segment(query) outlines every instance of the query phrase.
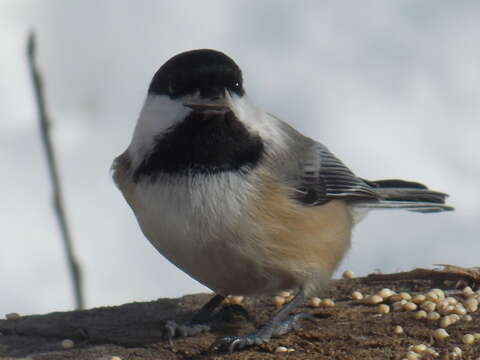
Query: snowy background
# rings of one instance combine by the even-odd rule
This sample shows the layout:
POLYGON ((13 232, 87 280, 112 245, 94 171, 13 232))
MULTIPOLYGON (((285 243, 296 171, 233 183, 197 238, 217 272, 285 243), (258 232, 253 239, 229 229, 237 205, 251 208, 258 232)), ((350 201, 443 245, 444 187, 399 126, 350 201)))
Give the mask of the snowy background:
POLYGON ((324 143, 359 175, 371 179, 396 177, 424 182, 434 189, 449 192, 457 212, 428 215, 399 212, 375 212, 355 229, 353 247, 338 271, 352 269, 358 276, 378 269, 387 272, 448 263, 466 266, 480 266, 480 120, 480 1, 407 0, 363 1, 158 1, 152 0, 126 1, 1 0, 0 5, 0 166, 0 314, 15 311, 25 314, 72 309, 73 300, 61 242, 50 203, 51 191, 38 131, 37 119, 25 57, 26 36, 30 28, 37 32, 39 59, 45 81, 50 112, 54 124, 53 131, 76 250, 84 269, 87 307, 170 297, 207 290, 165 260, 144 239, 131 212, 110 179, 109 169, 112 159, 127 147, 151 77, 159 66, 175 53, 194 48, 214 48, 228 53, 243 68, 246 90, 258 106, 283 118, 304 133, 324 143))

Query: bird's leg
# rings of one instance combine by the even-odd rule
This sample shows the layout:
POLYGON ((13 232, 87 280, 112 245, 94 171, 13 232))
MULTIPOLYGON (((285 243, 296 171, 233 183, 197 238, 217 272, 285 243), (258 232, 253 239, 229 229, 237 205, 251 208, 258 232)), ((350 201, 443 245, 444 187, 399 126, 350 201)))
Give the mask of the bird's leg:
POLYGON ((299 328, 298 321, 304 319, 308 319, 314 321, 315 319, 312 315, 301 313, 290 316, 290 312, 305 301, 305 293, 302 288, 297 295, 290 302, 277 312, 274 316, 255 332, 244 336, 229 336, 221 338, 214 343, 211 348, 213 349, 228 350, 230 353, 237 349, 241 349, 248 346, 257 345, 268 342, 272 336, 279 336, 287 333, 293 329, 295 330, 299 328))
POLYGON ((198 311, 195 314, 190 321, 180 324, 172 320, 167 321, 164 327, 163 337, 173 348, 173 344, 172 340, 175 336, 186 337, 192 336, 202 332, 206 332, 210 330, 210 321, 212 320, 212 316, 216 308, 222 303, 225 298, 223 295, 216 295, 198 311))

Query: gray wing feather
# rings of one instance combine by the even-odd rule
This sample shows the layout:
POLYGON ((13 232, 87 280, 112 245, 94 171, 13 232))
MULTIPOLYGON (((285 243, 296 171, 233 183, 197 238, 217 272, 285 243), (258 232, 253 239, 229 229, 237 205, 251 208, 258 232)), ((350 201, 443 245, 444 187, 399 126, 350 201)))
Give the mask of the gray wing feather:
POLYGON ((302 195, 300 200, 313 205, 319 205, 333 199, 342 199, 350 201, 374 202, 379 200, 378 194, 369 185, 359 178, 349 169, 323 145, 315 141, 309 148, 302 164, 303 173, 301 179, 298 189, 302 195))

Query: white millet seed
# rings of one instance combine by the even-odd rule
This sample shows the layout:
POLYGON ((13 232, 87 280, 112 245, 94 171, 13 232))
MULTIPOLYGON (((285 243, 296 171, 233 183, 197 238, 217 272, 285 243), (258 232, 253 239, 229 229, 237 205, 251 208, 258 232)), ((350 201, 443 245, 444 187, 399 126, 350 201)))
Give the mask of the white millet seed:
POLYGON ((404 305, 407 303, 406 300, 401 300, 403 301, 399 301, 392 304, 392 307, 393 311, 398 312, 403 311, 404 309, 404 305))
POLYGON ((272 302, 276 307, 280 307, 281 306, 286 302, 284 297, 280 296, 274 296, 272 300, 272 302))
POLYGON ((462 350, 458 347, 454 347, 452 350, 452 354, 456 355, 454 356, 459 356, 459 358, 462 354, 462 350))
POLYGON ((112 360, 122 360, 121 357, 115 356, 113 356, 109 359, 112 360))
POLYGON ((390 312, 390 307, 388 305, 384 304, 380 304, 377 309, 379 313, 384 314, 386 314, 390 312))
POLYGON ((405 292, 401 292, 400 294, 399 292, 400 297, 405 300, 409 301, 413 298, 412 297, 409 293, 405 292))
POLYGON ((420 355, 412 351, 408 351, 405 355, 405 359, 410 360, 418 360, 420 357, 420 355))
POLYGON ((430 321, 434 322, 435 321, 439 320, 441 316, 440 315, 440 314, 434 311, 433 311, 427 314, 427 320, 430 321))
POLYGON ((426 351, 428 347, 424 344, 416 344, 418 345, 414 345, 411 350, 415 352, 416 353, 420 354, 425 352, 426 351))
POLYGON ((415 312, 415 317, 418 321, 419 320, 423 319, 427 317, 427 313, 423 310, 422 310, 415 312))
POLYGON ((390 289, 386 288, 385 288, 381 290, 376 294, 382 297, 383 299, 387 299, 396 293, 390 289))
POLYGON ((321 306, 328 308, 330 307, 334 307, 335 305, 334 301, 332 299, 326 298, 328 299, 323 299, 321 303, 321 306))
POLYGON ((440 313, 444 315, 449 313, 451 309, 450 310, 450 306, 446 300, 442 300, 437 303, 436 310, 440 313))
POLYGON ((287 352, 288 351, 289 352, 293 352, 296 350, 293 348, 288 348, 287 352))
POLYGON ((422 303, 420 307, 428 313, 434 311, 436 307, 436 304, 434 302, 430 301, 424 301, 426 302, 422 303))
POLYGON ((291 292, 287 291, 282 291, 278 293, 278 296, 281 296, 285 298, 291 296, 291 292))
POLYGON ((470 298, 466 300, 465 299, 464 306, 468 312, 475 312, 478 310, 479 302, 474 298, 470 298))
POLYGON ((394 295, 390 296, 388 300, 393 303, 395 302, 404 301, 405 301, 400 294, 392 294, 394 295))
POLYGON ((467 311, 463 305, 461 304, 457 304, 454 309, 454 313, 458 315, 464 315, 468 312, 467 311))
POLYGON ((362 293, 358 291, 354 291, 353 293, 352 291, 351 298, 354 300, 361 300, 363 299, 363 295, 362 293))
POLYGON ((440 322, 440 327, 445 328, 446 328, 452 324, 451 318, 448 316, 446 316, 442 318, 440 322))
POLYGON ((440 300, 438 294, 434 292, 431 291, 426 294, 426 299, 429 301, 435 302, 435 303, 439 301, 440 300))
POLYGON ((372 305, 376 305, 383 302, 383 298, 381 296, 377 295, 369 295, 365 297, 364 302, 367 304, 372 305))
POLYGON ((473 335, 475 339, 476 342, 480 342, 480 333, 474 333, 473 335))
POLYGON ((471 315, 466 315, 462 317, 462 321, 463 320, 467 322, 471 322, 473 319, 471 315))
POLYGON ((468 286, 464 288, 462 292, 465 297, 468 297, 475 294, 475 293, 470 286, 468 286))
POLYGON ((64 349, 72 349, 75 345, 74 341, 69 339, 66 339, 61 342, 61 347, 64 349))
POLYGON ((232 296, 230 299, 230 304, 234 304, 239 305, 241 304, 244 298, 243 296, 232 296))
POLYGON ((406 311, 413 311, 417 310, 417 305, 412 302, 407 302, 407 303, 403 305, 403 309, 406 311))
POLYGON ((308 304, 309 306, 314 307, 320 307, 322 302, 323 301, 319 298, 317 297, 313 297, 309 300, 308 304))
POLYGON ((440 300, 441 300, 445 299, 445 295, 444 291, 438 288, 436 288, 429 291, 436 293, 439 299, 440 300))
POLYGON ((440 341, 445 339, 445 338, 449 337, 449 336, 448 332, 444 329, 443 328, 439 328, 434 331, 433 335, 435 339, 440 341))
POLYGON ((7 320, 16 320, 20 318, 20 315, 18 313, 12 312, 13 313, 9 313, 5 314, 6 321, 7 320))
POLYGON ((284 298, 287 303, 293 300, 294 296, 293 295, 289 295, 291 296, 288 296, 284 298))
POLYGON ((345 279, 353 279, 355 277, 353 271, 349 270, 347 270, 343 272, 342 277, 345 279))
POLYGON ((475 341, 475 337, 471 334, 465 334, 462 338, 463 343, 469 345, 469 344, 473 344, 475 341))
POLYGON ((286 347, 282 346, 278 346, 275 350, 276 353, 286 352, 289 350, 286 347))
POLYGON ((444 299, 448 302, 449 305, 454 305, 458 303, 458 300, 453 297, 448 297, 444 299))
POLYGON ((412 302, 418 305, 419 305, 426 301, 426 296, 422 294, 417 294, 419 295, 415 295, 412 299, 412 302))
POLYGON ((403 328, 402 327, 397 325, 396 327, 395 325, 394 332, 396 334, 403 334, 404 332, 403 328))

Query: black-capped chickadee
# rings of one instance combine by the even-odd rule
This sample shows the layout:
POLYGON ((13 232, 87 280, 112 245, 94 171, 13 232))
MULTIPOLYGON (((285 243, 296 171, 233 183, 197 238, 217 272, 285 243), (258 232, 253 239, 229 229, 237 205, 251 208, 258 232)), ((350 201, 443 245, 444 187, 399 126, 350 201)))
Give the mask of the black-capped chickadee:
POLYGON ((244 295, 271 294, 287 289, 298 289, 297 295, 266 324, 253 334, 222 338, 216 344, 231 351, 250 345, 267 342, 271 337, 288 332, 304 315, 289 316, 292 309, 326 285, 330 277, 350 246, 352 227, 366 210, 378 208, 396 208, 419 212, 435 212, 453 209, 445 204, 446 194, 430 190, 422 184, 400 180, 369 181, 358 177, 322 144, 301 134, 278 118, 257 108, 249 100, 244 90, 241 70, 231 58, 215 50, 202 49, 185 52, 171 58, 157 71, 152 80, 129 147, 113 163, 113 177, 133 211, 144 234, 156 249, 175 265, 217 294, 188 324, 166 323, 166 331, 169 341, 175 335, 187 336, 209 328, 208 321, 213 312, 227 294, 244 295))

